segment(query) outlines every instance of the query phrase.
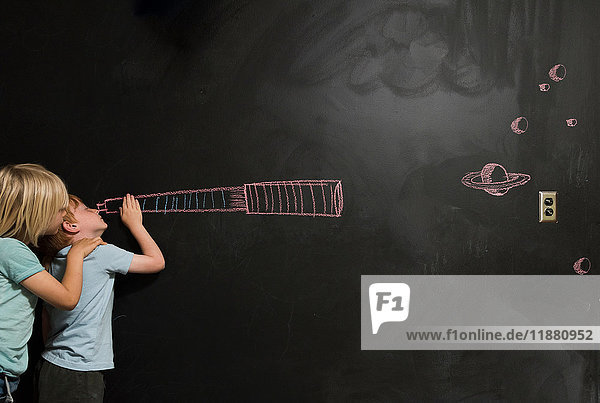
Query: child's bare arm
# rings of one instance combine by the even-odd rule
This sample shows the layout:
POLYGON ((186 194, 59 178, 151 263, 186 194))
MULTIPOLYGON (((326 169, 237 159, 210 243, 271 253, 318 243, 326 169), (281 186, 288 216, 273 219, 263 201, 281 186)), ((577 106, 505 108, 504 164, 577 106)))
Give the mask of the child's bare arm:
POLYGON ((58 309, 66 310, 70 310, 74 309, 78 302, 81 294, 82 284, 82 269, 83 259, 93 251, 99 244, 105 244, 100 237, 92 238, 88 238, 80 240, 74 243, 67 255, 67 263, 64 276, 61 283, 57 280, 45 270, 39 272, 27 278, 20 283, 31 292, 43 299, 58 309))
POLYGON ((139 203, 132 195, 128 194, 123 198, 123 205, 120 209, 121 218, 124 224, 130 231, 138 243, 142 251, 142 255, 135 254, 129 268, 129 272, 134 273, 155 273, 164 269, 165 263, 161 250, 144 227, 142 223, 142 215, 139 203))

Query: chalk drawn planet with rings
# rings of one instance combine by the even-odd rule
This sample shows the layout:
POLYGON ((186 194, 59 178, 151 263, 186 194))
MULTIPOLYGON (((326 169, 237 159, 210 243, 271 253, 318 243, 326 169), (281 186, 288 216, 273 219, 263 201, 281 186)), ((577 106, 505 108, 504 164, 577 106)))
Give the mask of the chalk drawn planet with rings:
POLYGON ((465 186, 479 190, 482 190, 493 196, 501 196, 506 194, 513 187, 524 185, 531 179, 530 175, 518 173, 508 173, 502 165, 495 163, 488 163, 483 167, 481 171, 470 172, 463 177, 461 181, 465 186), (494 180, 492 174, 495 170, 499 170, 500 176, 503 180, 494 180))

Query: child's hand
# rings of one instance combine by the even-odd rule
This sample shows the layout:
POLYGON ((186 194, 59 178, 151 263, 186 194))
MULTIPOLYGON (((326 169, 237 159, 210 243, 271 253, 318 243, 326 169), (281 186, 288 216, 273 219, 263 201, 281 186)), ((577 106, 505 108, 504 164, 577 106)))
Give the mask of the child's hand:
POLYGON ((95 238, 85 238, 74 242, 71 248, 68 253, 68 255, 79 254, 81 258, 84 258, 90 254, 97 246, 102 245, 107 245, 99 236, 95 238))
POLYGON ((120 212, 121 219, 125 226, 131 230, 133 228, 142 226, 142 214, 139 202, 133 195, 127 194, 123 199, 123 205, 119 208, 120 212))

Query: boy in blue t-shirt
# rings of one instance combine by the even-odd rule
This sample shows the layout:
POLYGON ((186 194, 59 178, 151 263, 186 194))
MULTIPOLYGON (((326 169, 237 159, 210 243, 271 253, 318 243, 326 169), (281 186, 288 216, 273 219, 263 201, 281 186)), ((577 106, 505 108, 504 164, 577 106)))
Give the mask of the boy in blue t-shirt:
MULTIPOLYGON (((142 224, 142 215, 139 202, 129 194, 124 198, 120 213, 122 221, 140 245, 142 255, 134 254, 110 244, 100 246, 83 260, 83 285, 81 298, 73 311, 60 311, 46 304, 42 319, 45 348, 37 370, 39 402, 70 401, 103 402, 104 383, 101 371, 114 368, 112 341, 112 315, 115 273, 156 273, 164 268, 164 258, 159 248, 142 224)), ((89 208, 77 197, 70 195, 70 205, 59 234, 43 238, 39 245, 46 258, 44 262, 53 276, 59 280, 64 274, 67 254, 73 242, 81 238, 100 236, 108 228, 96 209, 89 208)))

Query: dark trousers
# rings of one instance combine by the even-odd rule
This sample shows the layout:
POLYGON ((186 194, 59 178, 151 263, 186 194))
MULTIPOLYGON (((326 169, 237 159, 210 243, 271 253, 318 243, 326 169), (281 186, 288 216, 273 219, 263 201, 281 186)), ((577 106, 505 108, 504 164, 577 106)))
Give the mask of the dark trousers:
POLYGON ((54 403, 61 402, 65 403, 88 402, 103 402, 104 390, 104 381, 102 372, 98 371, 77 371, 64 368, 53 364, 41 358, 36 367, 35 378, 34 382, 37 388, 35 394, 39 403, 54 403))

